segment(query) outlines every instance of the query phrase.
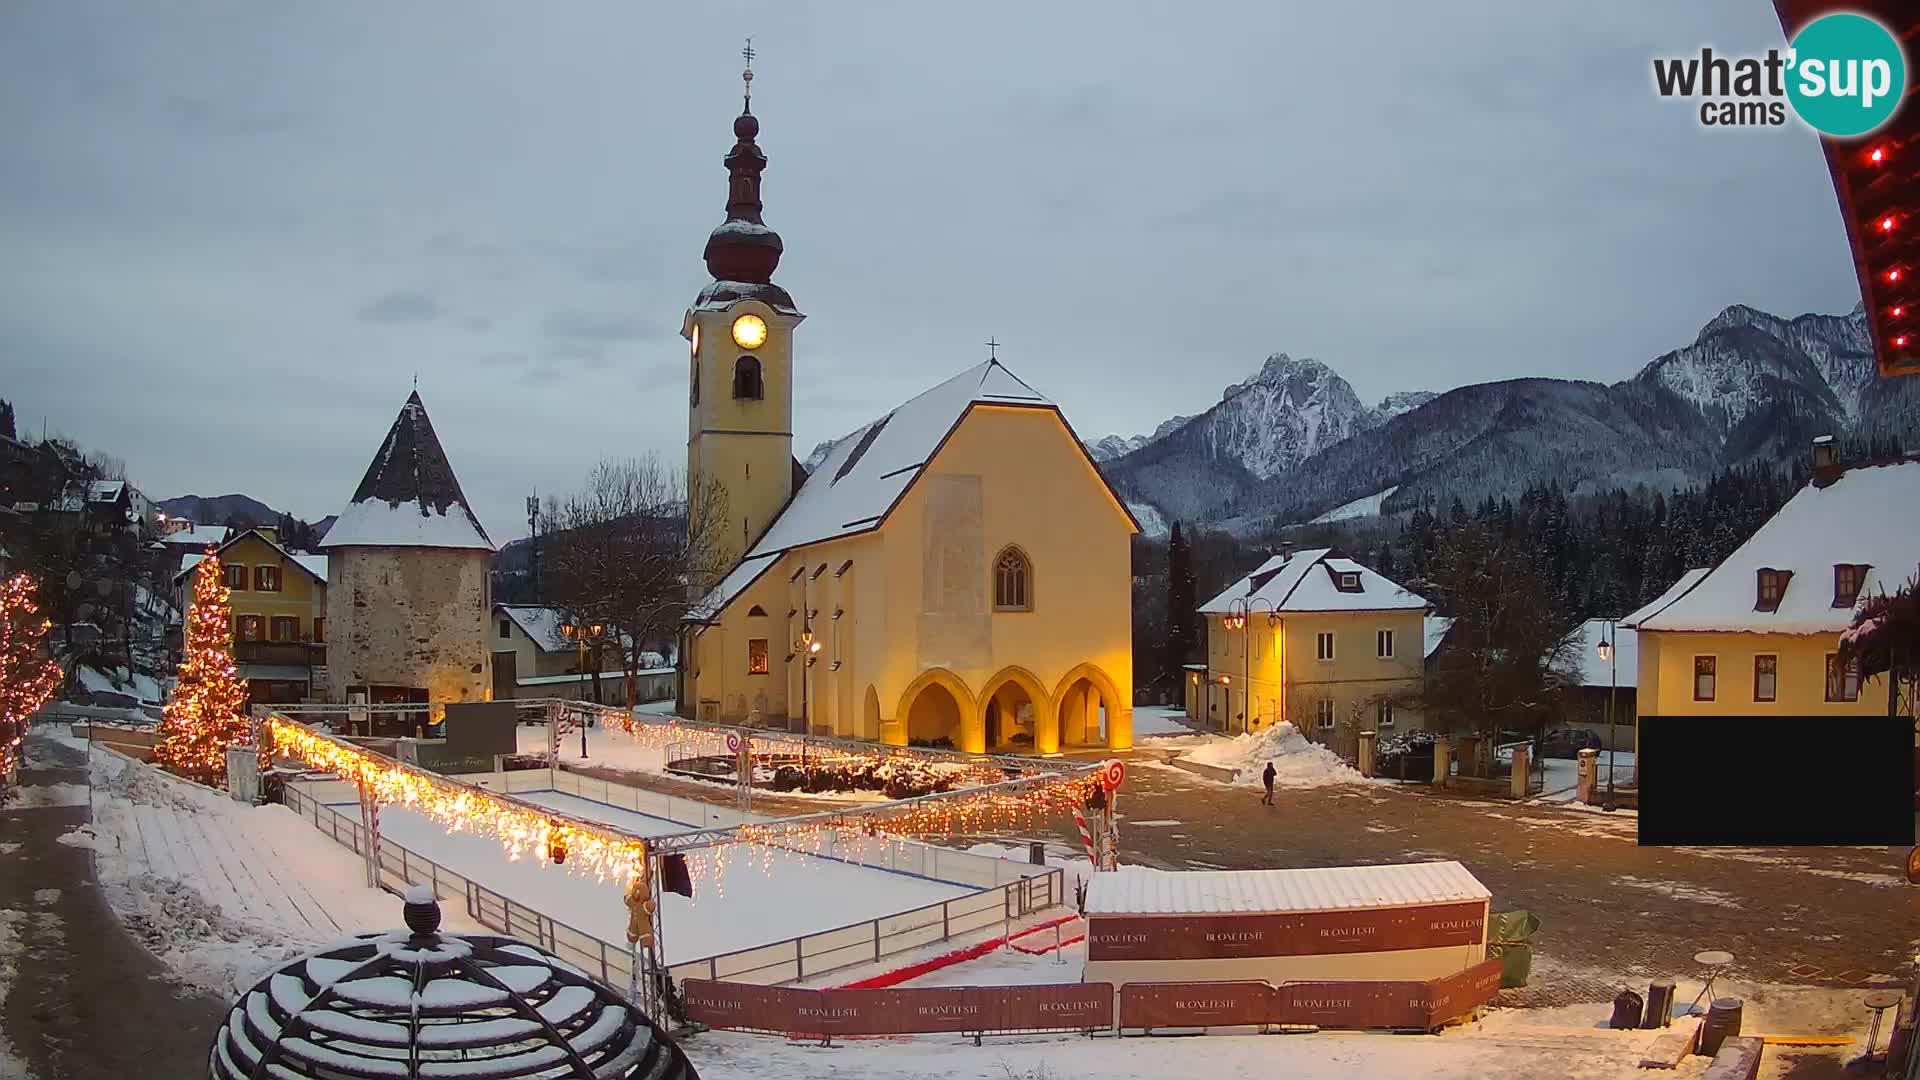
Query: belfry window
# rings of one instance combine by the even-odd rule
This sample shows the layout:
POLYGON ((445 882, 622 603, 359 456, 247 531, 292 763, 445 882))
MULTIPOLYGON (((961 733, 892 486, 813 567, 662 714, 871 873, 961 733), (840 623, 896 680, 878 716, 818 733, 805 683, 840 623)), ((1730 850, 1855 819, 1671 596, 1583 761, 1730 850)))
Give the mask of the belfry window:
POLYGON ((1032 569, 1029 560, 1018 548, 1009 547, 1004 549, 995 561, 994 572, 994 609, 1006 611, 1032 611, 1032 569))
POLYGON ((753 400, 761 400, 763 396, 762 371, 760 361, 753 356, 742 356, 735 363, 733 383, 733 395, 734 399, 753 400))

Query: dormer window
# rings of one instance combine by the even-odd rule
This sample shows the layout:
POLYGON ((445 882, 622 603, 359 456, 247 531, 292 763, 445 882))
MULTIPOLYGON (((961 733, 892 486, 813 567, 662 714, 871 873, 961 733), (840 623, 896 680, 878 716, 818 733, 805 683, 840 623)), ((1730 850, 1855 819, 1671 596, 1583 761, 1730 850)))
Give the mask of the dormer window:
POLYGON ((1337 579, 1337 588, 1343 592, 1362 592, 1360 576, 1357 572, 1339 572, 1337 579))
POLYGON ((1777 611, 1792 575, 1792 571, 1764 568, 1757 571, 1756 596, 1755 611, 1772 612, 1777 611))
POLYGON ((1859 564, 1834 564, 1834 593, 1832 608, 1852 608, 1857 600, 1862 587, 1867 566, 1859 564))

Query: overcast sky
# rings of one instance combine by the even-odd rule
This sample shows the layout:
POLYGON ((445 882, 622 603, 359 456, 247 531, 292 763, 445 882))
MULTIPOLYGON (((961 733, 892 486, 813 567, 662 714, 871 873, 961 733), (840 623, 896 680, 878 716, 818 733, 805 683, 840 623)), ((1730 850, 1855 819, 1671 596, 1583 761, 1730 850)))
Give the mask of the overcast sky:
POLYGON ((124 459, 150 495, 245 493, 311 520, 339 510, 418 375, 420 391, 470 500, 497 541, 524 534, 522 496, 574 486, 596 458, 658 452, 683 461, 686 430, 682 312, 708 280, 699 256, 722 212, 744 34, 754 35, 767 219, 787 244, 777 277, 809 316, 796 340, 796 453, 841 434, 982 358, 993 335, 1009 368, 1060 403, 1082 437, 1147 430, 1171 414, 1199 412, 1274 351, 1324 359, 1365 398, 1523 375, 1620 380, 1737 301, 1785 315, 1849 309, 1858 299, 1830 182, 1807 129, 1703 130, 1693 106, 1653 95, 1652 56, 1765 49, 1783 37, 1766 0, 1341 4, 775 4, 242 2, 21 0, 0 7, 0 386, 21 417, 124 459))

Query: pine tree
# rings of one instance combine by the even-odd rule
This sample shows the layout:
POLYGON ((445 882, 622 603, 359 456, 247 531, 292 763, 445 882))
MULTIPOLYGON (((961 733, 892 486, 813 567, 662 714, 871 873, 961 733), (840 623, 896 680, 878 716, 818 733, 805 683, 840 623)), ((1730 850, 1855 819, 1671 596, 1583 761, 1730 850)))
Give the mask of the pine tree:
POLYGON ((232 632, 229 607, 230 594, 217 553, 211 547, 196 568, 193 601, 187 617, 184 656, 178 670, 178 683, 165 708, 154 759, 168 770, 206 784, 217 785, 225 780, 227 747, 248 741, 250 730, 245 712, 246 688, 238 676, 232 652, 232 632))
POLYGON ((48 653, 45 640, 52 623, 41 613, 35 598, 36 582, 23 572, 0 585, 0 806, 11 797, 11 781, 31 715, 49 700, 63 677, 60 665, 48 653))
POLYGON ((1185 663, 1192 659, 1195 648, 1196 581, 1192 565, 1190 545, 1184 535, 1180 523, 1176 521, 1172 525, 1168 547, 1168 627, 1166 645, 1166 669, 1177 673, 1185 663))

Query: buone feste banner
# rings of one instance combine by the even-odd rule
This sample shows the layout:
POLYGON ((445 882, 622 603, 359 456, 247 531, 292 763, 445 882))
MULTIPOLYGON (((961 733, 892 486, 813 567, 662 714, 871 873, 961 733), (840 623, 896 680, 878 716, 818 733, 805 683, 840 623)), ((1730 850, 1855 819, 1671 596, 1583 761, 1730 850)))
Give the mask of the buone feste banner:
POLYGON ((1095 961, 1209 959, 1357 953, 1478 944, 1483 940, 1486 906, 1484 900, 1414 907, 1273 914, 1244 914, 1153 916, 1090 916, 1088 958, 1095 961))

